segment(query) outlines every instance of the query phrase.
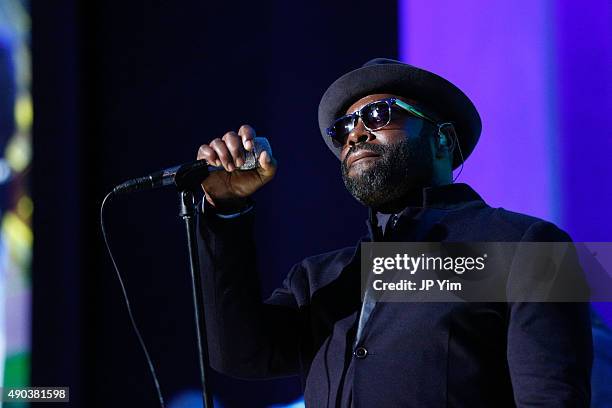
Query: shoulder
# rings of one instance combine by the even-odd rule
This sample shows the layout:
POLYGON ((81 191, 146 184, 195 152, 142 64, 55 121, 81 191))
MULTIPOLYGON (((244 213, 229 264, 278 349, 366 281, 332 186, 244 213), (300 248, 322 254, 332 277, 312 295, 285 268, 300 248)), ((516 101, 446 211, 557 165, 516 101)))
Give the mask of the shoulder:
POLYGON ((532 241, 546 242, 571 241, 568 234, 552 222, 533 216, 522 213, 511 211, 501 207, 495 208, 489 206, 485 203, 481 202, 450 213, 445 219, 450 229, 453 239, 492 241, 503 242, 532 241))
POLYGON ((520 213, 507 210, 503 208, 494 208, 491 215, 497 225, 502 226, 513 235, 523 241, 556 242, 562 242, 571 241, 571 239, 567 232, 566 232, 553 223, 540 218, 520 213))

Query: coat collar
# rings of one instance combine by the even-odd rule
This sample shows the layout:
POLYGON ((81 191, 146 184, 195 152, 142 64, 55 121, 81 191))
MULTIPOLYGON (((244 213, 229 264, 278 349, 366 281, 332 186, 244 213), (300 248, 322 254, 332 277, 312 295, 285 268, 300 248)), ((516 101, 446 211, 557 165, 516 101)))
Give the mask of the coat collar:
POLYGON ((484 202, 480 195, 468 185, 463 183, 458 183, 432 187, 427 187, 423 189, 423 207, 428 208, 445 209, 452 210, 462 206, 468 202, 479 201, 484 202))
MULTIPOLYGON (((422 212, 421 210, 430 208, 433 209, 453 211, 462 208, 467 204, 474 202, 480 202, 484 204, 484 201, 479 194, 468 185, 463 183, 458 183, 423 188, 423 202, 422 207, 409 206, 398 213, 399 217, 409 217, 418 219, 422 212)), ((369 207, 369 216, 366 222, 368 229, 369 237, 374 237, 374 240, 382 234, 381 225, 385 225, 391 214, 378 213, 369 207)))

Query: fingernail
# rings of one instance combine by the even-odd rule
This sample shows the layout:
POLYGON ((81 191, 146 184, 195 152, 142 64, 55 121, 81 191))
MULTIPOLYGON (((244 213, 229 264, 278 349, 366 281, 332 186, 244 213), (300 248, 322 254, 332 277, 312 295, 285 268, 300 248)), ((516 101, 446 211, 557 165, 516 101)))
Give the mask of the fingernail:
POLYGON ((251 140, 247 140, 245 143, 245 147, 247 150, 251 150, 252 146, 252 144, 251 140))
POLYGON ((238 158, 237 160, 236 158, 236 166, 238 167, 242 167, 244 163, 242 159, 238 158))
POLYGON ((231 163, 229 163, 228 166, 228 168, 230 172, 235 170, 235 166, 231 163))
POLYGON ((216 160, 215 163, 215 164, 217 167, 221 167, 222 165, 221 161, 220 160, 216 160))

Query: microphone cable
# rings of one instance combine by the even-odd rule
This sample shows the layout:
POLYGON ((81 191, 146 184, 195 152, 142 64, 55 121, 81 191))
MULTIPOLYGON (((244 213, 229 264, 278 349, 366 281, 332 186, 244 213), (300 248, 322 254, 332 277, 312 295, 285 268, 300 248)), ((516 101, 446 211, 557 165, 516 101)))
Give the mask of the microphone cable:
POLYGON ((113 192, 111 190, 103 199, 100 209, 100 223, 103 236, 107 251, 111 259, 117 277, 119 281, 131 324, 140 344, 145 356, 151 375, 153 379, 158 399, 161 407, 165 408, 165 404, 156 372, 151 358, 135 320, 122 276, 119 270, 111 249, 106 232, 104 220, 104 211, 107 201, 113 196, 113 192))

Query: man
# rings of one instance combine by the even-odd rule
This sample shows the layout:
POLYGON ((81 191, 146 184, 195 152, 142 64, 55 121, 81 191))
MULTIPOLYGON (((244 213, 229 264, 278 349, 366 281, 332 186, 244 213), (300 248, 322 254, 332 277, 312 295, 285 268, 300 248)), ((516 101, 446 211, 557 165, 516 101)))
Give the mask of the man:
MULTIPOLYGON (((207 309, 206 314, 211 367, 223 373, 250 379, 300 374, 308 407, 500 407, 521 406, 558 407, 589 407, 592 351, 588 306, 583 303, 378 303, 367 297, 361 302, 359 265, 360 245, 310 257, 294 265, 283 284, 265 303, 260 300, 257 272, 252 269, 255 245, 252 235, 254 208, 248 197, 275 176, 276 160, 267 152, 261 153, 259 170, 236 171, 243 161, 243 149, 251 150, 255 131, 247 125, 199 148, 198 157, 226 168, 202 182, 206 198, 199 243, 207 309)), ((455 86, 435 74, 393 60, 375 59, 337 79, 323 95, 319 109, 319 125, 327 145, 340 160, 343 180, 350 193, 369 210, 369 234, 363 241, 451 241, 485 242, 565 241, 570 238, 554 225, 532 217, 490 207, 466 184, 453 184, 452 173, 472 153, 481 132, 480 118, 472 102, 455 86)))

